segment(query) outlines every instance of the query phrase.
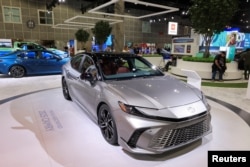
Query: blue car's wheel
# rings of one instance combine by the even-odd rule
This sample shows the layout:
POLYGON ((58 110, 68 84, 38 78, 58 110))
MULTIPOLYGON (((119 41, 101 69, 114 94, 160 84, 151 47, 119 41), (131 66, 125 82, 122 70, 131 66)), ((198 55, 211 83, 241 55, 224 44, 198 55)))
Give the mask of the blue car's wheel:
POLYGON ((62 87, 64 98, 67 100, 71 100, 71 99, 68 88, 65 78, 62 78, 62 87))
POLYGON ((104 104, 104 105, 101 106, 98 113, 98 124, 101 130, 102 134, 106 141, 112 145, 117 145, 118 141, 116 125, 112 115, 111 116, 110 110, 108 106, 104 104))
POLYGON ((13 65, 10 69, 10 71, 9 71, 11 76, 17 78, 23 77, 25 74, 25 70, 22 66, 16 65, 14 67, 13 65))

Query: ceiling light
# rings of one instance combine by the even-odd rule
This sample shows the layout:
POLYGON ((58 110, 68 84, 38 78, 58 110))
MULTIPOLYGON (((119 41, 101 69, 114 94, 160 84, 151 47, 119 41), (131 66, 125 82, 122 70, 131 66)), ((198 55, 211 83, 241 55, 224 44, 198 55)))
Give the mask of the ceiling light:
POLYGON ((174 11, 179 11, 179 9, 174 7, 167 6, 153 3, 145 2, 141 0, 140 1, 136 0, 122 0, 125 2, 135 4, 135 3, 141 5, 148 5, 148 6, 157 8, 161 9, 160 12, 153 13, 139 16, 128 15, 113 13, 106 13, 102 11, 104 8, 114 4, 118 2, 120 0, 112 0, 110 1, 105 3, 101 5, 89 10, 88 13, 104 15, 104 14, 107 15, 119 17, 125 17, 129 18, 140 19, 148 17, 156 16, 157 15, 161 15, 167 13, 176 12, 174 11))

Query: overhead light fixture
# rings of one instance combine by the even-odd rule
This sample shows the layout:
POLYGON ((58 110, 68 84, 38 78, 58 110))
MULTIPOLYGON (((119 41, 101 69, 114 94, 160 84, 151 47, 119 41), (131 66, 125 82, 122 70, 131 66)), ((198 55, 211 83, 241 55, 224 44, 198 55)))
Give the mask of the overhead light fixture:
POLYGON ((119 17, 123 17, 130 18, 139 19, 153 16, 160 15, 167 13, 176 12, 174 11, 179 11, 179 8, 172 7, 158 4, 153 3, 145 2, 141 0, 124 0, 124 2, 137 4, 138 5, 148 5, 149 7, 153 7, 158 8, 162 11, 158 12, 153 13, 137 16, 130 15, 126 15, 114 13, 109 13, 101 11, 105 8, 118 2, 120 0, 112 0, 108 2, 94 8, 89 10, 88 13, 104 15, 107 15, 119 17))
POLYGON ((66 20, 65 20, 63 24, 57 24, 53 26, 53 28, 62 29, 77 29, 81 28, 86 29, 90 29, 94 27, 96 22, 101 20, 106 21, 110 23, 110 25, 118 23, 123 22, 123 20, 107 18, 99 17, 95 17, 80 15, 76 15, 78 16, 75 16, 66 20))

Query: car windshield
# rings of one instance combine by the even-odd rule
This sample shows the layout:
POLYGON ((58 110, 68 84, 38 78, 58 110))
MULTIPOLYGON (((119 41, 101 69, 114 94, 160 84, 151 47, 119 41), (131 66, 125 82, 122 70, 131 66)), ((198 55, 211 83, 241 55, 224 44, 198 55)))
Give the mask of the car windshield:
POLYGON ((131 79, 141 77, 162 76, 165 74, 156 67, 143 58, 139 56, 130 56, 132 55, 124 56, 119 56, 115 55, 117 56, 105 56, 98 59, 100 65, 101 71, 105 80, 116 80, 131 79))

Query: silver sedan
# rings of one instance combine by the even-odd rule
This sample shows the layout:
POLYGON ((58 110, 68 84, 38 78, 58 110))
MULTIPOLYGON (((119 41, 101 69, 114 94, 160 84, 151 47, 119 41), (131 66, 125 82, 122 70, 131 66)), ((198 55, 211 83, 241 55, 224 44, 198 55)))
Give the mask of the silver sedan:
POLYGON ((196 88, 163 72, 142 57, 136 55, 125 53, 104 53, 80 53, 74 56, 68 63, 63 66, 62 79, 62 88, 65 99, 72 100, 80 106, 96 123, 100 128, 102 134, 106 141, 113 145, 120 145, 125 150, 132 153, 157 154, 180 147, 200 139, 212 131, 211 122, 210 107, 203 93, 196 88))

